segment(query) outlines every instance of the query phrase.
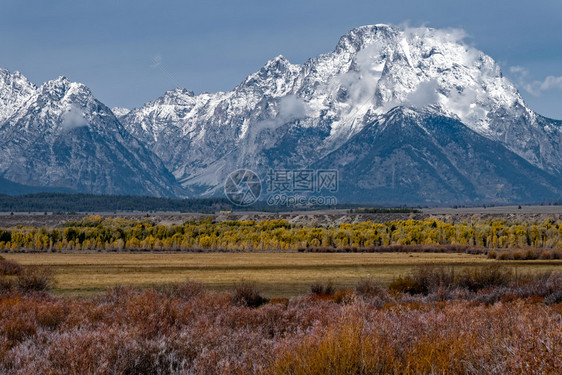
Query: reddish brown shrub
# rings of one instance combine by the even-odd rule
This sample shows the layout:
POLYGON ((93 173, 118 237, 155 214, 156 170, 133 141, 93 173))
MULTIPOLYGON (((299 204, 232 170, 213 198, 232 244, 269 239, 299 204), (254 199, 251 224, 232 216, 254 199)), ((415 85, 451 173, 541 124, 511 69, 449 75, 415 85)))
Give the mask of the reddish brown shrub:
POLYGON ((527 260, 534 260, 539 258, 539 251, 541 250, 536 250, 528 249, 525 251, 524 258, 527 260))
POLYGON ((435 277, 428 285, 440 285, 427 295, 400 294, 392 298, 371 280, 360 284, 354 294, 348 290, 337 290, 326 299, 307 296, 273 300, 259 308, 248 308, 242 303, 233 303, 233 293, 198 292, 187 298, 167 288, 146 290, 131 288, 113 288, 102 295, 91 298, 54 297, 45 293, 9 294, 0 299, 0 374, 71 374, 94 373, 99 374, 176 373, 199 374, 304 374, 327 373, 337 374, 406 373, 526 373, 557 374, 562 372, 562 337, 560 318, 562 311, 562 276, 554 273, 535 276, 523 275, 505 285, 506 274, 492 270, 485 270, 454 273, 452 285, 445 286, 450 271, 431 270, 424 270, 423 278, 435 277), (463 276, 476 285, 496 285, 473 291, 456 288, 463 276), (378 304, 383 297, 388 303, 378 304))
POLYGON ((53 330, 60 326, 66 319, 68 313, 67 308, 63 305, 59 303, 46 303, 38 305, 35 312, 36 316, 36 321, 40 327, 46 329, 53 330))
POLYGON ((539 258, 543 260, 546 260, 553 259, 553 255, 552 251, 546 250, 542 250, 539 258))
POLYGON ((357 284, 355 289, 357 294, 361 296, 369 297, 373 297, 377 296, 386 297, 388 294, 386 289, 380 283, 370 277, 369 279, 363 279, 357 284))
POLYGON ((351 290, 347 289, 339 289, 334 293, 333 298, 334 302, 338 303, 339 304, 348 304, 352 302, 354 293, 351 290))
POLYGON ((23 293, 32 292, 41 292, 50 290, 54 284, 54 280, 52 272, 48 269, 42 268, 26 268, 18 275, 15 281, 15 285, 19 291, 23 293))
POLYGON ((514 259, 513 256, 513 254, 509 251, 505 250, 500 252, 496 259, 501 260, 510 260, 514 259))
POLYGON ((310 293, 317 296, 329 297, 333 296, 336 291, 335 287, 331 281, 330 281, 326 283, 314 283, 310 285, 309 290, 310 288, 310 293))
POLYGON ((419 285, 409 276, 403 277, 400 276, 395 280, 389 284, 389 291, 394 294, 401 293, 415 294, 419 294, 424 293, 424 289, 419 285))
POLYGON ((273 298, 268 302, 271 304, 277 304, 281 305, 285 307, 287 307, 289 303, 289 299, 287 298, 273 298))
POLYGON ((0 276, 11 276, 18 275, 22 272, 23 268, 20 264, 5 259, 1 257, 0 258, 0 276))
POLYGON ((252 307, 258 307, 268 302, 268 299, 261 296, 255 285, 244 283, 237 286, 234 291, 232 296, 232 300, 233 304, 241 306, 252 307))
POLYGON ((3 294, 9 293, 13 290, 14 286, 14 282, 12 279, 5 277, 0 277, 0 296, 3 294))
POLYGON ((12 346, 14 346, 18 343, 31 336, 36 334, 37 328, 34 322, 24 317, 15 316, 8 320, 3 323, 2 331, 5 337, 12 346))
POLYGON ((469 268, 464 269, 456 283, 459 287, 468 289, 472 291, 477 291, 485 288, 507 286, 512 281, 514 276, 512 271, 509 269, 496 264, 490 265, 481 267, 469 268))
POLYGON ((512 252, 512 259, 517 260, 521 260, 525 259, 525 255, 523 251, 519 250, 517 250, 512 252))

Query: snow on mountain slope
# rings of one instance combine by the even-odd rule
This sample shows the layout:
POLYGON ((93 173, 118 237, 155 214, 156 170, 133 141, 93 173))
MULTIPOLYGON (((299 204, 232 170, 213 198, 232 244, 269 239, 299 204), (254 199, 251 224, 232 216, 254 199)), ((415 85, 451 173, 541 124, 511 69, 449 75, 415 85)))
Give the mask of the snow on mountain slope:
POLYGON ((336 169, 340 171, 340 186, 337 194, 341 199, 370 202, 376 197, 387 203, 400 204, 411 203, 418 204, 422 202, 435 203, 457 202, 473 204, 477 202, 508 202, 512 201, 531 202, 538 198, 556 200, 562 192, 562 180, 535 167, 514 153, 468 128, 456 119, 444 116, 433 110, 421 110, 402 107, 395 107, 353 137, 344 145, 311 166, 315 169, 336 169))
POLYGON ((7 117, 0 126, 0 175, 13 182, 25 185, 50 187, 85 192, 113 194, 140 194, 173 196, 181 191, 158 157, 149 151, 136 139, 127 132, 108 108, 94 98, 87 87, 79 83, 74 83, 63 77, 45 83, 38 88, 31 85, 18 73, 3 72, 5 77, 0 88, 0 113, 7 117))
POLYGON ((14 114, 19 108, 23 107, 28 100, 33 96, 37 88, 31 83, 19 72, 10 73, 7 69, 0 68, 0 127, 4 121, 14 114))
POLYGON ((118 118, 122 117, 128 114, 130 111, 129 109, 121 107, 114 107, 111 109, 115 116, 118 118))
POLYGON ((60 78, 36 87, 19 74, 0 69, 0 176, 16 183, 38 186, 56 186, 90 192, 203 196, 220 194, 227 175, 239 168, 250 168, 264 176, 270 168, 305 168, 329 164, 343 168, 348 179, 342 195, 382 200, 407 194, 412 201, 451 200, 459 201, 527 199, 550 199, 560 195, 562 168, 562 122, 541 117, 528 108, 513 84, 506 79, 493 59, 464 42, 464 34, 457 30, 439 30, 424 28, 399 28, 381 24, 356 28, 341 37, 334 50, 300 64, 292 64, 282 56, 275 57, 229 92, 195 94, 185 89, 174 89, 137 109, 108 108, 96 100, 85 86, 60 78), (362 168, 374 160, 379 160, 381 171, 392 172, 383 164, 402 160, 406 165, 400 172, 404 179, 382 189, 378 184, 383 180, 375 164, 362 168), (407 187, 410 180, 446 188, 428 196, 407 187), (369 170, 366 176, 358 175, 356 170, 369 170))
POLYGON ((183 186, 205 194, 217 193, 227 174, 241 166, 262 171, 271 167, 306 167, 342 146, 356 134, 395 107, 405 106, 420 110, 430 108, 440 114, 460 121, 471 130, 488 139, 497 142, 538 168, 557 175, 562 171, 562 128, 558 122, 542 118, 528 108, 512 83, 506 79, 493 59, 463 42, 464 36, 461 31, 418 28, 402 29, 386 25, 362 26, 349 32, 340 39, 334 51, 309 60, 301 65, 292 64, 281 56, 272 60, 230 92, 198 95, 179 89, 170 91, 160 98, 128 113, 120 119, 130 132, 147 144, 164 162, 183 186))

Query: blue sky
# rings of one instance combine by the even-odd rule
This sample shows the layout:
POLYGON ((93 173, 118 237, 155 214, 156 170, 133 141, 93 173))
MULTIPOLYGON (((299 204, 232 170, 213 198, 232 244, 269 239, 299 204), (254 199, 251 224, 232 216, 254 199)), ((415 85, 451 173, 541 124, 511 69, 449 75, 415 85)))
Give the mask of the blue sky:
POLYGON ((61 75, 86 84, 102 102, 110 106, 136 107, 177 86, 197 92, 230 90, 248 75, 256 71, 268 60, 281 53, 293 63, 303 63, 306 59, 333 50, 340 36, 350 29, 366 24, 385 23, 418 26, 463 28, 469 36, 469 42, 490 55, 501 64, 504 73, 516 83, 525 99, 533 109, 546 116, 562 119, 562 0, 517 1, 462 1, 440 0, 428 1, 326 0, 322 1, 290 0, 272 2, 251 0, 161 1, 150 0, 124 1, 107 0, 89 1, 0 0, 2 19, 0 23, 0 66, 19 71, 38 84, 61 75))

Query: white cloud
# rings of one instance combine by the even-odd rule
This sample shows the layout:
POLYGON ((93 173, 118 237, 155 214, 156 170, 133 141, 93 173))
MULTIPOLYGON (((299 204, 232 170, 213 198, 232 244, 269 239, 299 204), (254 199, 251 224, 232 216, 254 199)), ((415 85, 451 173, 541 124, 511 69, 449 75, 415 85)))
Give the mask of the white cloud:
POLYGON ((451 43, 467 44, 466 39, 470 38, 465 30, 461 28, 446 28, 438 29, 428 28, 424 26, 419 27, 407 27, 403 28, 405 35, 409 38, 420 35, 427 36, 434 38, 442 43, 446 42, 451 43))
POLYGON ((293 95, 288 95, 280 99, 279 107, 279 111, 277 116, 278 122, 285 122, 294 120, 299 119, 305 117, 307 112, 307 108, 306 104, 302 99, 297 97, 293 95))
POLYGON ((252 155, 257 149, 257 138, 260 133, 266 130, 273 130, 287 123, 305 118, 308 114, 309 108, 307 104, 303 99, 293 95, 287 95, 279 100, 277 108, 277 114, 273 117, 250 125, 243 134, 246 143, 241 158, 242 161, 248 155, 252 155))
POLYGON ((528 76, 528 70, 521 66, 511 66, 509 69, 510 72, 518 76, 519 77, 524 77, 528 76))
POLYGON ((64 131, 68 131, 77 128, 88 126, 88 121, 84 117, 82 111, 76 106, 72 105, 67 112, 63 114, 63 120, 61 124, 61 127, 64 131))
POLYGON ((378 82, 382 74, 385 61, 381 57, 383 50, 387 47, 382 43, 375 41, 357 53, 355 60, 355 69, 340 75, 335 82, 336 86, 344 88, 347 93, 349 102, 354 103, 363 103, 366 101, 371 101, 376 91, 378 82))
POLYGON ((530 81, 528 79, 529 74, 528 70, 523 67, 519 66, 513 66, 508 69, 515 77, 517 84, 531 94, 535 96, 540 96, 544 91, 553 90, 562 90, 562 76, 548 76, 542 81, 538 80, 530 81))
POLYGON ((544 81, 540 82, 540 86, 539 87, 541 91, 544 91, 552 89, 562 89, 562 76, 557 76, 559 77, 553 76, 547 76, 544 81))
POLYGON ((530 82, 524 83, 521 85, 526 91, 535 96, 539 96, 545 91, 557 89, 562 89, 562 76, 548 76, 542 81, 537 80, 530 82))
POLYGON ((301 119, 306 117, 308 108, 303 99, 293 95, 287 95, 279 100, 278 108, 276 116, 270 119, 259 122, 250 127, 252 128, 251 132, 255 135, 259 132, 265 129, 273 129, 289 122, 301 119))
POLYGON ((419 83, 415 91, 409 93, 404 104, 419 108, 421 108, 438 103, 439 98, 437 90, 439 86, 437 80, 432 80, 419 83))

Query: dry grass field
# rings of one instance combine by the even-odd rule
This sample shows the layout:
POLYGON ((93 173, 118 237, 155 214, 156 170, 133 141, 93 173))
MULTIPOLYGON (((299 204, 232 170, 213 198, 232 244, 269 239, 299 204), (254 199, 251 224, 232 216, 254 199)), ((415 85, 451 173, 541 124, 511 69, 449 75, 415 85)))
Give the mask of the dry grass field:
MULTIPOLYGON (((373 278, 387 284, 400 275, 406 275, 419 265, 431 263, 457 268, 472 267, 497 262, 480 255, 440 253, 282 253, 117 253, 62 254, 58 253, 28 254, 2 254, 6 259, 15 261, 23 265, 46 266, 55 272, 56 286, 55 293, 66 295, 87 295, 100 292, 111 286, 124 285, 148 287, 156 285, 178 283, 188 279, 200 282, 210 288, 220 290, 230 289, 243 281, 253 283, 268 297, 288 297, 306 293, 312 283, 333 281, 334 285, 340 287, 355 285, 360 279, 373 278)), ((562 260, 539 261, 503 261, 502 265, 510 266, 522 272, 562 271, 562 260)))
POLYGON ((8 254, 0 260, 0 374, 313 374, 363 374, 390 373, 413 374, 562 374, 562 286, 561 259, 500 261, 479 255, 456 253, 90 253, 62 253, 8 254), (53 274, 40 266, 53 269, 59 289, 51 290, 53 274), (290 298, 266 298, 276 296, 294 296, 290 298), (203 282, 183 282, 187 278, 203 282))

